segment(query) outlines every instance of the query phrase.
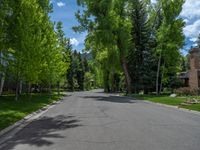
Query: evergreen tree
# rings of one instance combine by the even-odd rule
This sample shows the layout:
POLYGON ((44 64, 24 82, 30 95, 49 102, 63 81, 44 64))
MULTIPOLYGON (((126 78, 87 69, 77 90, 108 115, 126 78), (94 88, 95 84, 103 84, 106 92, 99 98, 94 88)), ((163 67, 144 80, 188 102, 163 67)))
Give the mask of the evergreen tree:
POLYGON ((85 72, 89 72, 90 71, 88 61, 86 57, 83 58, 84 71, 85 72))
POLYGON ((145 4, 143 1, 137 0, 132 0, 132 2, 130 8, 130 15, 132 27, 131 32, 131 47, 129 51, 129 57, 128 55, 129 61, 129 71, 131 75, 133 88, 134 88, 136 92, 137 92, 142 89, 143 89, 146 93, 148 88, 152 88, 153 82, 155 79, 155 69, 154 71, 155 63, 152 61, 154 60, 153 56, 153 51, 150 47, 150 30, 147 15, 145 4))
POLYGON ((84 75, 85 75, 83 62, 81 57, 81 53, 78 53, 78 61, 77 76, 77 82, 79 86, 79 88, 78 86, 79 90, 82 90, 83 92, 84 88, 84 75))
POLYGON ((73 91, 74 91, 74 72, 73 68, 74 64, 73 59, 73 55, 74 54, 70 53, 70 63, 71 61, 67 74, 68 88, 68 90, 73 91))

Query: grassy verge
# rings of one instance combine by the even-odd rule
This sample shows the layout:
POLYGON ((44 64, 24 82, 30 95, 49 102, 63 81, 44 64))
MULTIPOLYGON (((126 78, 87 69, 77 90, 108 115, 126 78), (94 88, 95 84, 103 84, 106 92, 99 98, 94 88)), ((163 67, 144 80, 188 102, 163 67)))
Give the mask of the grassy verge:
POLYGON ((200 104, 194 104, 186 106, 181 105, 181 103, 185 102, 188 98, 193 98, 191 97, 175 97, 175 98, 167 96, 161 95, 162 96, 150 95, 137 95, 133 94, 135 95, 130 95, 134 98, 140 99, 142 100, 146 100, 157 103, 165 104, 169 105, 176 106, 183 108, 190 109, 188 110, 193 110, 200 111, 200 104))
POLYGON ((32 95, 31 100, 29 96, 21 96, 19 100, 17 101, 16 102, 14 96, 1 96, 0 99, 0 130, 1 130, 13 124, 19 120, 24 118, 26 116, 37 110, 46 106, 47 105, 59 100, 61 96, 55 95, 50 96, 45 94, 35 94, 37 95, 32 95))

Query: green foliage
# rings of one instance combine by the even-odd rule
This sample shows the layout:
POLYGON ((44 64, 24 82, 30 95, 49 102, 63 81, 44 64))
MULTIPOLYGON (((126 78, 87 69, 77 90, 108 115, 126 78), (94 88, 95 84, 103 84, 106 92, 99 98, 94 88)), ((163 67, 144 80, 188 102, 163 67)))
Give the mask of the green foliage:
POLYGON ((150 23, 148 19, 147 9, 145 3, 139 0, 135 0, 131 1, 129 9, 130 13, 130 18, 132 26, 131 31, 131 44, 128 57, 129 63, 128 62, 129 67, 129 71, 132 79, 132 85, 134 89, 135 93, 142 89, 146 91, 146 92, 153 87, 154 87, 155 79, 155 70, 156 66, 155 59, 155 53, 152 48, 150 43, 152 39, 151 34, 150 23))
POLYGON ((54 26, 49 17, 49 12, 51 12, 52 8, 49 0, 21 0, 15 1, 3 0, 0 6, 2 8, 0 12, 3 15, 0 15, 0 19, 2 23, 0 27, 0 34, 6 36, 1 36, 0 45, 3 47, 0 47, 1 56, 1 64, 7 64, 4 65, 6 72, 9 76, 15 82, 16 86, 16 93, 20 92, 19 91, 19 83, 37 84, 44 85, 55 85, 56 83, 65 80, 66 72, 69 66, 69 40, 64 37, 61 33, 63 33, 62 28, 57 28, 58 32, 54 30, 54 26), (4 59, 2 62, 2 58, 4 59))
POLYGON ((85 68, 88 67, 87 59, 86 58, 82 58, 82 56, 80 52, 78 54, 77 51, 73 51, 75 52, 71 52, 71 57, 70 55, 71 63, 70 68, 69 68, 67 76, 68 82, 68 88, 70 91, 79 90, 83 91, 85 89, 84 86, 85 78, 84 80, 86 70, 84 69, 88 69, 90 68, 85 68), (85 66, 86 64, 86 67, 85 66))
POLYGON ((125 79, 121 78, 126 84, 126 90, 130 92, 131 86, 138 91, 136 85, 138 89, 151 90, 155 87, 157 67, 158 61, 159 59, 159 72, 157 76, 158 80, 162 81, 166 83, 170 81, 169 77, 171 73, 175 75, 180 68, 180 49, 184 43, 183 29, 184 23, 182 19, 178 17, 181 11, 184 0, 172 1, 158 0, 156 4, 151 4, 150 0, 141 1, 143 0, 102 0, 98 1, 90 0, 78 0, 78 4, 84 8, 83 12, 77 12, 76 16, 81 26, 74 27, 75 31, 81 32, 87 30, 88 34, 85 45, 86 45, 86 50, 92 53, 95 60, 100 67, 103 73, 104 87, 106 91, 110 91, 113 87, 114 76, 123 72, 125 79))
MULTIPOLYGON (((79 12, 76 14, 77 18, 80 23, 80 27, 74 27, 75 31, 79 31, 88 30, 88 35, 86 41, 86 49, 90 51, 93 55, 100 67, 103 71, 101 72, 107 72, 108 75, 104 74, 104 79, 108 76, 112 76, 123 69, 123 71, 127 79, 129 76, 127 71, 126 57, 128 49, 129 44, 129 40, 130 24, 126 16, 126 6, 127 2, 124 0, 118 0, 114 1, 110 0, 91 1, 87 0, 79 0, 78 3, 79 4, 87 7, 82 14, 79 12), (91 16, 95 18, 91 20, 91 16)), ((109 81, 103 80, 105 81, 104 85, 105 89, 109 89, 109 84, 105 83, 109 81)), ((128 79, 125 81, 129 81, 128 79)), ((126 82, 129 83, 131 82, 126 82)))
POLYGON ((84 85, 85 89, 86 90, 90 90, 94 88, 94 74, 90 73, 91 72, 86 72, 84 77, 85 79, 84 85))
POLYGON ((178 69, 180 62, 181 58, 180 49, 184 44, 184 36, 183 32, 184 22, 181 18, 178 18, 178 17, 182 10, 182 6, 184 2, 184 0, 172 1, 167 1, 161 0, 162 13, 163 17, 163 21, 161 25, 157 31, 157 49, 158 53, 162 52, 162 59, 164 63, 165 67, 164 66, 165 71, 163 72, 167 73, 171 71, 175 71, 178 69))

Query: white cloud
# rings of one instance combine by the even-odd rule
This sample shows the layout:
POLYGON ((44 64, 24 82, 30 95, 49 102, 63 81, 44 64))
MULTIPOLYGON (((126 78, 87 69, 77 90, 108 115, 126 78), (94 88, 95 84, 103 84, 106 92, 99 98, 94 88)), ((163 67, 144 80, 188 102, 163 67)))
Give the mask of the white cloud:
POLYGON ((78 46, 80 44, 78 40, 75 38, 71 38, 70 41, 71 44, 75 46, 78 46))
POLYGON ((189 22, 189 20, 188 19, 184 19, 184 21, 187 25, 189 22))
POLYGON ((185 4, 183 5, 183 9, 180 16, 181 17, 183 18, 186 24, 186 25, 183 30, 187 40, 188 40, 193 43, 191 45, 189 43, 185 43, 190 45, 190 46, 195 46, 196 42, 197 42, 197 38, 200 33, 200 0, 186 0, 185 4))
POLYGON ((198 45, 199 44, 195 43, 191 46, 195 47, 198 46, 198 45))
POLYGON ((185 4, 183 6, 183 10, 181 14, 181 18, 182 17, 192 20, 190 19, 194 19, 200 17, 200 0, 186 0, 185 4))
POLYGON ((197 40, 197 38, 190 38, 189 40, 192 42, 196 42, 197 40))
POLYGON ((156 0, 151 0, 151 3, 156 3, 158 1, 156 0))
POLYGON ((66 5, 66 4, 60 1, 61 2, 57 2, 57 6, 60 7, 62 7, 66 5))
POLYGON ((189 25, 188 25, 184 28, 184 32, 186 36, 187 37, 193 39, 193 38, 197 38, 200 32, 200 20, 198 20, 193 23, 189 25))

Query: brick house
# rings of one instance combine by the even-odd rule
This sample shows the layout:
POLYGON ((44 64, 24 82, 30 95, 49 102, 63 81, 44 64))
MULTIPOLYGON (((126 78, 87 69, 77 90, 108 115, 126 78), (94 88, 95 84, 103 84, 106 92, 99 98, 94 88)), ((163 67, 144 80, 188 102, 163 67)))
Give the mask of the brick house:
POLYGON ((192 48, 189 53, 190 55, 189 54, 190 66, 190 70, 188 72, 184 72, 180 73, 179 78, 182 79, 185 85, 185 86, 189 86, 192 89, 196 89, 200 87, 200 49, 198 48, 192 48))

